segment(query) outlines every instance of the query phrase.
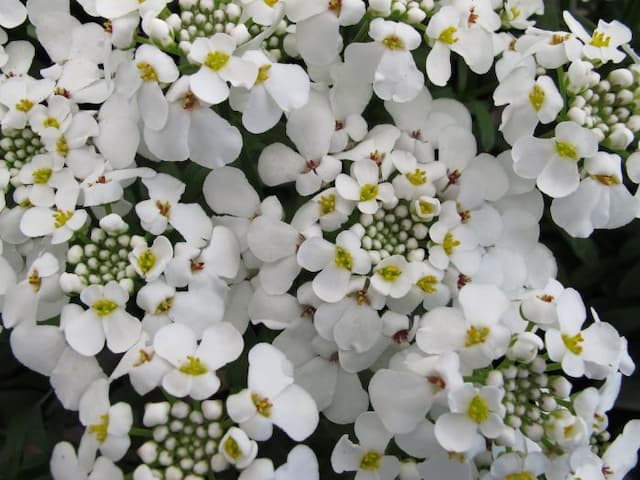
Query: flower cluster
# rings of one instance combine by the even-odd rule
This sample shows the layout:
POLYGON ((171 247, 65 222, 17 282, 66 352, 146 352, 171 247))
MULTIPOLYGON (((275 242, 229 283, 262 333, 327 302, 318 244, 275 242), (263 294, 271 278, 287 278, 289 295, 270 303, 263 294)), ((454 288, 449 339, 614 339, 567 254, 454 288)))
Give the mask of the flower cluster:
POLYGON ((595 229, 616 229, 640 217, 639 198, 627 185, 640 183, 640 61, 629 45, 632 31, 619 21, 601 21, 589 31, 567 11, 563 16, 567 31, 548 31, 535 26, 546 5, 538 0, 82 0, 3 1, 0 26, 24 28, 39 45, 1 35, 0 60, 0 310, 13 355, 28 368, 48 377, 61 406, 76 412, 84 432, 77 446, 60 441, 52 452, 50 466, 53 479, 201 480, 221 477, 245 480, 316 480, 324 472, 355 472, 356 479, 621 480, 633 466, 640 443, 640 420, 632 420, 614 440, 606 428, 623 377, 634 372, 626 338, 591 310, 590 319, 579 292, 558 282, 555 256, 539 239, 547 195, 551 219, 571 237, 589 237, 595 229), (479 109, 453 98, 452 78, 461 84, 468 70, 489 80, 488 100, 504 142, 490 150, 477 140, 479 109), (319 424, 326 452, 309 448, 319 424), (31 65, 36 51, 47 52, 38 62, 39 72, 31 65), (342 434, 352 424, 356 435, 342 434))

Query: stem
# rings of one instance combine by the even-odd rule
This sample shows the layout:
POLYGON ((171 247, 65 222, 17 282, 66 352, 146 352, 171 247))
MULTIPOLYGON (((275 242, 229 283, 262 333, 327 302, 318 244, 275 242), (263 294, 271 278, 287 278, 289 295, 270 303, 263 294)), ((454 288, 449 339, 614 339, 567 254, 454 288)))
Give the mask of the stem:
POLYGON ((129 432, 129 436, 134 436, 146 438, 153 438, 153 434, 152 431, 144 428, 132 427, 129 432))
POLYGON ((629 44, 624 44, 622 47, 623 51, 632 59, 635 64, 640 64, 640 56, 633 50, 629 44))
POLYGON ((545 372, 548 372, 561 371, 562 369, 561 363, 557 362, 553 362, 555 363, 549 363, 545 369, 545 372))
POLYGON ((109 203, 108 203, 104 205, 105 211, 107 214, 108 215, 113 213, 112 205, 109 203))
POLYGON ((370 18, 368 12, 363 18, 362 21, 363 22, 360 28, 353 39, 352 42, 353 43, 363 40, 364 40, 368 33, 370 18))
POLYGON ((567 107, 567 95, 566 88, 565 73, 562 67, 558 67, 556 70, 560 91, 563 101, 563 106, 559 121, 566 119, 567 107))

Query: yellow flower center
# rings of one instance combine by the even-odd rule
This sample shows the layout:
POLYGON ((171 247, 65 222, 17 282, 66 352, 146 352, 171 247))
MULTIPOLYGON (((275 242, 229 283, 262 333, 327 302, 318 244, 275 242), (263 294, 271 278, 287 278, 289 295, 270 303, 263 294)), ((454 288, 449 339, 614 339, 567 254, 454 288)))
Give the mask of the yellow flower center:
POLYGON ((230 56, 220 51, 214 51, 208 53, 204 61, 204 65, 213 70, 218 71, 225 67, 229 60, 230 56))
POLYGON ((593 33, 592 38, 590 42, 590 46, 591 45, 598 48, 609 47, 611 39, 611 37, 602 32, 595 30, 593 33))
POLYGON ((370 450, 361 458, 360 465, 360 469, 367 471, 374 471, 379 469, 381 465, 381 461, 383 456, 382 454, 374 450, 370 450))
POLYGON ((521 10, 514 6, 510 8, 510 11, 513 19, 517 19, 521 14, 521 10))
POLYGON ((484 343, 486 340, 490 332, 490 330, 487 326, 478 328, 478 327, 471 325, 466 333, 465 342, 465 347, 469 347, 484 343))
POLYGON ((609 175, 591 175, 591 178, 606 186, 609 186, 618 185, 621 183, 619 179, 617 177, 609 175))
POLYGON ((412 172, 405 173, 405 176, 410 183, 415 186, 419 186, 425 184, 427 180, 427 176, 425 171, 420 169, 416 169, 412 172))
POLYGON ((360 190, 360 202, 368 201, 377 198, 379 190, 378 184, 363 184, 360 190))
POLYGON ((33 171, 32 176, 34 184, 47 184, 52 175, 52 168, 41 168, 33 171))
POLYGON ((158 81, 158 77, 156 72, 152 65, 147 62, 141 62, 136 65, 139 72, 140 77, 143 81, 148 82, 152 81, 156 82, 158 81))
POLYGON ((472 399, 468 407, 467 415, 470 419, 477 424, 481 424, 488 420, 489 416, 489 407, 487 402, 484 398, 479 395, 475 395, 472 399))
POLYGON ((273 405, 268 398, 260 397, 257 393, 252 393, 251 397, 256 409, 259 414, 265 417, 271 417, 271 409, 273 405))
POLYGON ((422 215, 429 215, 433 213, 434 211, 434 206, 432 203, 422 200, 421 199, 418 203, 419 208, 422 215))
POLYGON ((55 228, 60 228, 64 226, 73 215, 72 211, 58 209, 58 210, 52 213, 54 220, 54 224, 55 228))
POLYGON ((30 111, 34 104, 32 101, 26 98, 23 98, 17 102, 15 106, 16 110, 26 113, 30 111))
POLYGON ((56 150, 59 155, 66 158, 69 152, 69 146, 66 137, 63 135, 58 138, 56 142, 56 150))
POLYGON ((182 364, 179 368, 179 371, 185 374, 193 376, 197 376, 202 375, 208 372, 207 368, 201 362, 200 358, 193 356, 189 355, 187 358, 187 363, 182 364))
POLYGON ((452 45, 458 42, 459 38, 454 36, 458 30, 455 26, 450 26, 442 30, 438 38, 438 41, 442 42, 449 45, 452 45))
POLYGON ((320 215, 323 216, 331 213, 335 211, 336 199, 336 194, 330 194, 325 196, 321 196, 317 202, 320 208, 320 215))
POLYGON ((542 107, 544 103, 545 98, 545 94, 543 89, 536 83, 531 90, 529 94, 529 100, 534 110, 539 111, 542 107))
POLYGON ((341 12, 342 6, 342 0, 329 0, 328 10, 333 12, 335 15, 339 17, 341 12))
POLYGON ((155 310, 154 314, 157 315, 165 314, 167 312, 172 308, 172 304, 174 299, 174 297, 169 297, 164 300, 158 304, 157 308, 155 310))
POLYGON ((506 476, 504 480, 536 480, 537 477, 536 477, 530 473, 525 471, 525 472, 514 473, 506 476))
POLYGON ((168 202, 162 202, 158 199, 155 204, 158 209, 159 213, 163 216, 167 218, 169 217, 170 210, 172 205, 168 202))
POLYGON ((278 3, 278 0, 263 0, 266 5, 272 8, 278 3))
POLYGON ((234 460, 238 460, 242 456, 242 452, 237 442, 230 435, 225 442, 223 446, 224 450, 228 456, 234 460))
POLYGON ((140 366, 152 360, 154 356, 154 353, 149 353, 143 349, 139 349, 139 358, 137 362, 135 362, 133 366, 136 367, 140 366))
POLYGON ((41 287, 42 282, 42 278, 39 275, 38 271, 35 269, 33 269, 28 278, 28 283, 33 287, 34 291, 34 292, 38 292, 41 287))
POLYGON ((390 282, 395 282, 399 278, 403 271, 398 267, 394 265, 389 265, 379 269, 375 273, 382 277, 385 281, 390 282))
POLYGON ((154 266, 156 262, 156 256, 151 250, 147 249, 141 253, 137 261, 137 263, 142 273, 146 275, 154 266))
POLYGON ((271 68, 271 64, 267 64, 260 66, 258 70, 258 74, 254 85, 258 85, 264 82, 269 79, 270 75, 269 74, 271 68))
POLYGON ((335 264, 340 268, 345 269, 351 271, 353 264, 353 258, 349 251, 342 247, 338 246, 336 248, 335 260, 335 264))
POLYGON ((108 433, 109 418, 108 414, 104 414, 100 416, 101 423, 89 425, 88 429, 88 433, 95 434, 97 442, 101 444, 106 440, 108 433))
POLYGON ((556 141, 556 150, 558 155, 563 158, 567 158, 575 161, 579 160, 579 156, 576 148, 574 144, 567 142, 560 141, 556 141))
POLYGON ((418 280, 416 284, 420 289, 426 293, 432 293, 436 292, 436 286, 438 282, 437 278, 432 275, 427 275, 418 280))
POLYGON ((104 317, 109 315, 118 308, 118 304, 111 300, 103 298, 95 302, 91 307, 99 317, 104 317))
POLYGON ((391 50, 404 50, 405 46, 404 42, 398 36, 393 34, 388 36, 384 38, 382 42, 385 47, 391 50))
POLYGON ((551 39, 550 42, 551 45, 557 45, 561 44, 566 40, 570 39, 570 34, 564 34, 566 35, 559 34, 555 33, 557 34, 553 34, 551 39))
POLYGON ((60 125, 58 121, 55 117, 47 117, 43 122, 43 126, 46 128, 52 128, 59 129, 60 125))
POLYGON ((448 256, 452 255, 455 248, 461 245, 461 242, 453 237, 453 234, 450 232, 445 235, 443 242, 443 248, 445 252, 448 256))
POLYGON ((576 355, 580 355, 583 350, 582 344, 584 340, 581 332, 580 332, 573 336, 562 333, 561 337, 566 348, 571 352, 576 355))

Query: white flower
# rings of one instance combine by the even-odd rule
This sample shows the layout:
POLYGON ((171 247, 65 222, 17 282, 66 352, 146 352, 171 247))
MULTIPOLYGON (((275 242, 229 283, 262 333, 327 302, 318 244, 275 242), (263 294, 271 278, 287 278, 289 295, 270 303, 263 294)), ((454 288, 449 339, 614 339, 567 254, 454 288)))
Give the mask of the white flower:
POLYGON ((126 454, 130 444, 129 432, 133 422, 133 414, 129 404, 122 402, 111 405, 109 399, 109 382, 105 379, 97 379, 80 398, 79 407, 79 420, 86 429, 82 437, 79 449, 83 458, 92 461, 98 448, 103 455, 113 461, 118 461, 126 454))
POLYGON ((595 134, 573 122, 561 122, 556 126, 554 138, 546 139, 540 139, 532 137, 521 137, 514 145, 512 152, 514 163, 514 169, 517 174, 525 178, 536 178, 537 185, 540 190, 550 196, 556 198, 564 197, 576 191, 579 185, 580 179, 578 168, 578 163, 581 158, 594 156, 598 150, 598 140, 595 134))
POLYGON ((640 446, 640 420, 631 420, 625 426, 623 431, 609 446, 602 456, 603 465, 602 470, 605 473, 607 480, 622 480, 626 475, 637 463, 637 453, 640 446))
POLYGON ((190 77, 190 88, 199 99, 211 104, 219 104, 228 98, 229 92, 228 82, 237 87, 251 88, 257 79, 258 73, 258 67, 253 63, 234 56, 233 53, 236 48, 236 42, 231 36, 221 33, 217 33, 210 38, 198 38, 193 42, 188 57, 194 62, 201 65, 200 70, 190 77))
POLYGON ((121 470, 108 458, 104 456, 98 458, 88 466, 76 454, 74 447, 69 442, 59 442, 54 448, 51 456, 50 465, 51 474, 54 480, 123 480, 124 476, 121 470))
POLYGON ((135 94, 143 121, 146 126, 155 130, 159 130, 166 124, 168 116, 168 103, 162 91, 161 85, 174 82, 179 76, 178 70, 172 58, 157 47, 152 45, 140 45, 136 51, 133 61, 123 63, 120 67, 117 78, 118 86, 118 91, 130 98, 135 94))
POLYGON ((225 119, 213 111, 208 103, 200 101, 190 89, 190 76, 183 76, 173 84, 167 93, 166 97, 169 103, 168 118, 166 124, 158 131, 145 126, 144 133, 144 139, 151 152, 160 159, 168 161, 182 161, 189 159, 207 168, 216 168, 232 162, 239 156, 242 146, 242 138, 240 132, 225 119))
POLYGON ((371 267, 371 261, 367 252, 360 247, 360 241, 356 235, 349 231, 343 231, 338 235, 335 246, 320 237, 313 237, 304 241, 298 250, 297 257, 299 265, 310 271, 320 271, 313 279, 313 289, 316 295, 327 302, 336 302, 340 300, 346 295, 352 274, 367 274, 371 267))
POLYGON ((390 204, 394 202, 395 198, 393 186, 388 182, 379 183, 379 169, 375 162, 371 160, 363 160, 352 163, 352 176, 344 174, 339 174, 336 178, 335 184, 337 192, 345 199, 358 202, 357 204, 358 208, 362 213, 373 214, 378 210, 379 206, 378 201, 384 204, 390 204))
POLYGON ((248 90, 232 88, 230 98, 230 103, 233 108, 243 112, 242 123, 249 132, 260 133, 267 131, 277 124, 281 117, 283 112, 288 112, 302 107, 308 102, 310 85, 309 79, 305 71, 297 65, 273 63, 263 52, 256 50, 249 50, 241 58, 258 66, 258 75, 252 87, 248 90))
POLYGON ((451 411, 442 415, 437 419, 434 432, 439 443, 447 450, 457 452, 463 452, 468 450, 472 447, 475 434, 478 430, 486 437, 490 439, 497 438, 502 433, 504 426, 502 419, 506 408, 500 403, 505 391, 496 387, 486 386, 478 389, 468 382, 449 393, 449 406, 451 411))
POLYGON ((543 474, 547 465, 546 457, 541 452, 533 452, 525 454, 518 452, 510 452, 499 456, 491 466, 491 476, 497 480, 506 480, 512 478, 527 478, 528 475, 531 478, 536 478, 543 474))
POLYGON ((174 368, 165 374, 162 380, 162 387, 170 394, 180 398, 188 396, 196 400, 203 400, 213 395, 219 388, 220 382, 215 373, 217 369, 236 359, 242 351, 244 343, 242 337, 234 327, 226 323, 219 323, 208 328, 203 332, 201 341, 198 345, 196 335, 190 328, 182 324, 175 323, 165 326, 156 333, 153 344, 156 354, 170 362, 174 368))
POLYGON ((384 259, 376 265, 370 278, 371 285, 375 290, 384 295, 387 295, 393 298, 402 298, 408 293, 412 285, 417 280, 413 278, 413 272, 404 256, 400 255, 393 255, 384 259))
POLYGON ((176 229, 186 241, 197 247, 201 247, 205 245, 211 233, 211 223, 207 215, 199 204, 190 204, 180 203, 179 200, 186 188, 185 183, 167 174, 159 173, 155 177, 142 180, 143 184, 147 187, 150 199, 136 204, 136 213, 140 218, 142 227, 154 235, 159 235, 165 232, 169 224, 176 229))
POLYGON ((632 37, 632 32, 627 26, 616 20, 609 22, 599 20, 598 25, 591 36, 583 27, 568 11, 563 11, 563 17, 565 22, 571 31, 581 40, 585 43, 582 52, 585 57, 591 59, 600 61, 604 63, 611 61, 615 63, 620 62, 627 56, 617 48, 630 42, 632 37))
POLYGON ((236 427, 231 427, 220 440, 219 445, 219 451, 227 461, 239 469, 243 469, 250 465, 256 457, 258 449, 257 443, 249 438, 245 432, 241 429, 236 427))
POLYGON ((126 351, 138 341, 141 331, 141 325, 138 319, 129 314, 125 309, 129 297, 126 291, 115 281, 110 281, 106 286, 92 285, 83 289, 80 295, 81 301, 90 308, 80 314, 75 314, 70 316, 64 326, 65 337, 70 346, 79 353, 88 356, 94 355, 101 351, 106 341, 108 349, 115 353, 121 353, 126 351))
POLYGON ((312 397, 293 381, 293 366, 284 354, 269 344, 261 343, 253 347, 249 353, 248 388, 227 398, 228 415, 251 437, 257 440, 266 440, 271 437, 274 424, 280 428, 291 438, 296 441, 305 440, 315 429, 319 420, 317 407, 312 397))
POLYGON ((339 439, 331 455, 331 464, 335 472, 340 473, 347 471, 356 471, 357 480, 371 479, 390 480, 396 479, 401 464, 395 456, 383 454, 392 435, 384 426, 375 412, 365 412, 359 416, 355 423, 355 432, 360 444, 355 444, 349 440, 346 434, 339 439))
POLYGON ((162 274, 173 254, 173 249, 169 240, 165 236, 155 237, 153 244, 149 248, 144 240, 134 247, 134 248, 129 254, 129 260, 135 269, 136 272, 148 282, 155 280, 162 274))
POLYGON ((41 102, 51 94, 53 93, 54 85, 52 81, 44 79, 40 80, 36 80, 30 77, 15 77, 7 80, 0 85, 0 104, 4 105, 8 110, 2 117, 2 128, 10 128, 21 129, 25 127, 33 107, 41 102))

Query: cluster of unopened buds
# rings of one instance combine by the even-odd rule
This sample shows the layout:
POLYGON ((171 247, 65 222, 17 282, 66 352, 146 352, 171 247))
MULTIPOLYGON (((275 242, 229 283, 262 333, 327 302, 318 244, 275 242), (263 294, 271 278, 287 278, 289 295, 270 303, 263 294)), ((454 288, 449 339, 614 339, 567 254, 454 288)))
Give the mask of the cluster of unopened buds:
POLYGON ((213 480, 315 480, 353 471, 356 479, 621 480, 633 466, 640 443, 640 420, 631 420, 615 438, 608 431, 607 412, 613 408, 621 383, 635 368, 625 337, 586 308, 578 292, 557 282, 557 260, 539 238, 547 195, 551 219, 572 237, 588 237, 596 229, 616 229, 640 216, 638 197, 628 186, 640 182, 638 91, 639 70, 628 26, 602 20, 589 32, 567 11, 563 17, 568 31, 552 32, 534 26, 545 5, 541 0, 74 0, 29 0, 4 0, 0 9, 0 26, 24 28, 49 57, 30 67, 37 49, 28 41, 1 36, 0 59, 0 310, 13 355, 28 368, 47 376, 63 408, 76 411, 84 432, 78 444, 57 443, 49 463, 54 480, 213 480), (479 109, 450 97, 452 78, 462 86, 466 70, 498 80, 479 109), (475 136, 485 108, 500 107, 498 131, 509 147, 484 153, 475 136))

